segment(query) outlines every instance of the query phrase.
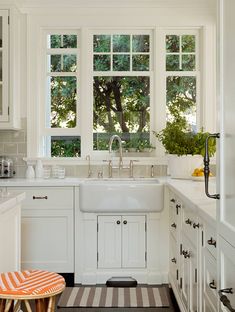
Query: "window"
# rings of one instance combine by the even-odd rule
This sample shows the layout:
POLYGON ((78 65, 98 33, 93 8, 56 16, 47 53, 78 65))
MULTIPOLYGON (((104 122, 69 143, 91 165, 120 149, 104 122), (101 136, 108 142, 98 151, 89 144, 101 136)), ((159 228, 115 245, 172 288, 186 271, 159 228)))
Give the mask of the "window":
POLYGON ((196 119, 199 114, 199 86, 198 82, 200 77, 199 67, 198 44, 198 31, 177 31, 179 32, 167 33, 165 36, 165 60, 166 82, 166 97, 167 119, 169 121, 175 120, 177 123, 182 118, 187 122, 189 130, 197 131, 199 124, 199 120, 196 119))
POLYGON ((150 146, 150 90, 151 68, 151 37, 150 33, 138 32, 140 33, 102 33, 93 35, 93 149, 98 151, 103 150, 108 150, 108 143, 111 135, 118 134, 121 138, 124 144, 125 150, 140 151, 150 146))
POLYGON ((161 156, 165 154, 151 132, 154 130, 159 131, 165 123, 179 117, 186 120, 190 129, 197 131, 201 126, 200 95, 199 33, 199 29, 187 30, 161 30, 139 29, 111 30, 105 29, 93 30, 85 28, 85 35, 84 30, 50 31, 44 32, 45 52, 45 64, 44 79, 45 83, 43 107, 40 111, 41 124, 40 133, 40 146, 41 156, 50 157, 84 157, 88 154, 95 158, 103 157, 107 153, 110 137, 114 134, 118 134, 122 139, 124 149, 128 152, 125 156, 133 156, 132 152, 139 152, 134 156, 161 156), (158 147, 150 153, 139 153, 156 145, 158 147))
POLYGON ((79 62, 78 35, 75 33, 51 33, 46 35, 47 47, 47 91, 45 115, 43 120, 44 126, 44 137, 43 135, 45 156, 60 157, 75 157, 80 156, 80 142, 79 129, 79 117, 78 113, 79 93, 79 73, 78 66, 79 62))

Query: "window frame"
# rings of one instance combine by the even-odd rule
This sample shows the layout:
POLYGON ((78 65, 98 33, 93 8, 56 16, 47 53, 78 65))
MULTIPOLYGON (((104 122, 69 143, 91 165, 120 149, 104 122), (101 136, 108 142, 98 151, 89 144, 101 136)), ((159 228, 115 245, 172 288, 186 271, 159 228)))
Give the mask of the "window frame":
MULTIPOLYGON (((73 27, 60 27, 57 28, 55 22, 50 23, 50 27, 39 27, 41 21, 35 22, 31 20, 30 24, 32 27, 29 32, 29 36, 30 44, 35 43, 40 43, 40 48, 37 50, 31 46, 30 50, 28 64, 30 64, 28 80, 29 89, 28 100, 28 125, 29 133, 27 142, 28 154, 26 159, 34 159, 39 157, 53 162, 60 161, 65 161, 66 163, 83 160, 88 153, 93 159, 99 161, 108 157, 108 153, 100 151, 93 151, 93 143, 89 147, 88 142, 93 142, 93 124, 87 125, 87 121, 92 115, 93 105, 87 105, 87 103, 92 103, 93 90, 92 89, 90 74, 92 70, 91 64, 85 64, 87 59, 91 59, 92 49, 89 50, 92 41, 88 37, 93 31, 108 29, 117 30, 124 34, 125 29, 131 30, 136 29, 138 32, 145 29, 153 32, 152 43, 152 72, 153 78, 151 79, 150 88, 151 92, 150 107, 152 113, 150 116, 150 127, 158 132, 165 126, 166 122, 165 80, 164 69, 165 60, 163 46, 165 49, 164 33, 169 32, 193 29, 199 31, 200 35, 200 61, 203 59, 201 63, 201 80, 198 85, 199 89, 201 84, 205 83, 205 89, 203 88, 200 99, 199 112, 198 112, 201 125, 208 121, 205 130, 215 131, 215 112, 212 116, 209 112, 214 108, 215 98, 214 93, 215 87, 213 79, 209 82, 206 80, 207 72, 211 75, 215 71, 214 64, 215 57, 214 52, 215 41, 213 27, 209 26, 167 27, 156 26, 142 27, 136 27, 130 26, 124 27, 107 27, 107 25, 100 27, 73 27), (56 29, 66 32, 76 30, 82 43, 80 47, 80 56, 84 61, 81 62, 79 67, 80 91, 80 104, 77 111, 81 120, 79 132, 74 135, 81 135, 81 157, 77 158, 64 158, 60 157, 54 158, 44 156, 43 153, 41 124, 42 116, 42 107, 44 104, 44 99, 43 92, 45 92, 44 74, 46 69, 45 64, 43 45, 43 36, 45 32, 52 31, 54 35, 56 29), (39 88, 29 79, 36 76, 39 80, 39 88), (33 101, 34 94, 38 94, 38 98, 33 101), (30 101, 34 102, 32 109, 30 106, 30 101), (213 51, 212 60, 209 57, 213 51), (33 60, 33 65, 31 66, 30 60, 33 60), (40 123, 37 116, 40 116, 40 123), (36 70, 36 75, 32 72, 36 70), (204 107, 205 102, 208 106, 204 107), (33 112, 33 118, 30 117, 33 112), (154 58, 157 54, 159 57, 154 58)), ((159 163, 166 164, 165 152, 160 143, 156 140, 154 135, 150 132, 151 140, 155 138, 154 145, 156 146, 155 155, 152 157, 142 157, 139 153, 133 158, 138 158, 144 163, 155 162, 157 158, 159 163)), ((52 129, 56 132, 60 135, 60 129, 52 129)), ((72 128, 70 132, 69 135, 73 132, 72 128)))

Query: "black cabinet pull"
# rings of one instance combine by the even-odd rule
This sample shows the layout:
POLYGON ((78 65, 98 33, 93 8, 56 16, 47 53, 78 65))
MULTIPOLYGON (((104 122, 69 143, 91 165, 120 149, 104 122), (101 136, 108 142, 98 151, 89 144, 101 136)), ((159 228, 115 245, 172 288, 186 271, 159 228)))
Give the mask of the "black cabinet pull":
POLYGON ((188 218, 189 219, 185 220, 185 223, 191 226, 192 225, 192 221, 188 218))
POLYGON ((209 283, 209 287, 212 289, 217 289, 216 284, 215 286, 215 282, 213 279, 212 282, 209 283))
POLYGON ((223 293, 232 294, 233 294, 233 289, 231 288, 225 288, 227 289, 222 289, 218 291, 220 300, 227 309, 231 312, 235 312, 235 310, 231 305, 230 301, 225 294, 224 296, 223 293))
POLYGON ((178 209, 182 207, 181 206, 180 204, 176 204, 176 208, 178 209))
POLYGON ((172 228, 176 228, 177 227, 176 223, 172 223, 171 226, 172 228))
POLYGON ((125 220, 124 219, 123 224, 127 224, 127 221, 125 220))
POLYGON ((213 245, 216 249, 216 240, 214 240, 211 236, 210 240, 209 240, 206 242, 210 245, 213 245))
POLYGON ((193 227, 194 229, 199 228, 200 224, 199 226, 199 223, 193 223, 193 227))
POLYGON ((176 258, 172 258, 171 261, 171 262, 176 263, 176 258))
POLYGON ((207 138, 206 137, 205 145, 205 149, 204 164, 204 168, 205 186, 205 192, 208 197, 214 199, 220 199, 220 194, 215 194, 211 195, 209 192, 208 186, 209 182, 209 177, 210 171, 209 164, 210 162, 208 146, 209 144, 209 139, 212 138, 220 138, 220 134, 219 133, 215 133, 213 134, 209 134, 207 138))
POLYGON ((39 199, 43 199, 47 200, 48 198, 48 196, 33 196, 33 198, 32 196, 33 200, 39 199))
POLYGON ((121 223, 120 220, 118 220, 115 222, 119 225, 121 223))
POLYGON ((182 254, 184 257, 185 258, 190 258, 190 252, 186 251, 188 250, 184 250, 183 249, 182 254))
POLYGON ((169 201, 175 203, 175 199, 173 198, 169 201))

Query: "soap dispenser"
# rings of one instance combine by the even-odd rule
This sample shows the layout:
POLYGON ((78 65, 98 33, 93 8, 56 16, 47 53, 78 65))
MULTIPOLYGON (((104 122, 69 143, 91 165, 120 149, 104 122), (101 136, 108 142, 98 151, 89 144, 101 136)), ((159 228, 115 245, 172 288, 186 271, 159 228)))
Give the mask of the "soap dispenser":
POLYGON ((36 164, 35 171, 36 178, 42 178, 43 176, 43 167, 42 162, 41 160, 37 160, 36 164))

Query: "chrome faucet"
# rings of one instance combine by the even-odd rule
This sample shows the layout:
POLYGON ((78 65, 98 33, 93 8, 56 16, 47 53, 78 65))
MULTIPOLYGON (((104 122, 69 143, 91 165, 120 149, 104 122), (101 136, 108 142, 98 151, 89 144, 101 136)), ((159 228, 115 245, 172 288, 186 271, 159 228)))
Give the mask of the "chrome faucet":
POLYGON ((109 153, 112 153, 112 145, 114 140, 117 140, 119 144, 119 168, 120 170, 123 166, 122 148, 122 143, 121 139, 118 135, 115 135, 111 136, 109 143, 109 153))

